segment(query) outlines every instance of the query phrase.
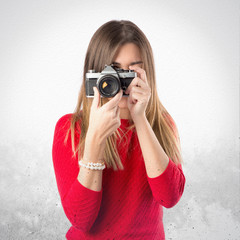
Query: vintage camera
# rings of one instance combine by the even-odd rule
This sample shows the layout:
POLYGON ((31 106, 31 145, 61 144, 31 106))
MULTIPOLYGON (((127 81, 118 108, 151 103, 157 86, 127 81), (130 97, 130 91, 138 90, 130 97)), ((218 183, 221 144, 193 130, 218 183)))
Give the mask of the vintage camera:
POLYGON ((94 93, 93 88, 95 86, 97 87, 101 97, 113 97, 119 92, 122 87, 123 91, 123 96, 128 96, 128 94, 125 94, 125 90, 127 89, 131 82, 136 76, 137 78, 137 73, 132 70, 126 70, 119 68, 114 67, 112 63, 111 65, 105 65, 104 69, 100 72, 96 73, 95 70, 88 70, 88 73, 86 73, 86 80, 85 85, 86 93, 86 97, 94 97, 94 93))

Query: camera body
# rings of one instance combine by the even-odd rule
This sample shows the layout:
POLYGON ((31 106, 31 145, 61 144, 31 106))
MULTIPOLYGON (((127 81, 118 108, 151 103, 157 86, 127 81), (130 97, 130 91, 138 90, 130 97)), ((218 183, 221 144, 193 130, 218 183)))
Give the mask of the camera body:
POLYGON ((104 69, 100 72, 96 73, 94 69, 90 70, 86 74, 86 80, 85 85, 86 93, 86 97, 94 97, 94 93, 93 88, 94 86, 97 87, 101 97, 113 97, 121 90, 119 89, 123 89, 123 96, 128 96, 128 94, 125 94, 125 91, 128 87, 134 78, 137 77, 137 73, 132 70, 126 70, 119 68, 117 68, 112 65, 105 65, 104 69))

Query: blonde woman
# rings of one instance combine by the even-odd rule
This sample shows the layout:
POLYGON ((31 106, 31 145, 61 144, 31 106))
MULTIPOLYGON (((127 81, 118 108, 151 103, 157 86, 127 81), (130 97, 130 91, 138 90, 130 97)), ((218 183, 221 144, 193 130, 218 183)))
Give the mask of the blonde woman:
POLYGON ((55 129, 52 150, 53 163, 57 185, 64 211, 72 226, 66 234, 66 239, 165 239, 163 220, 163 207, 171 208, 177 204, 183 194, 185 183, 185 177, 181 166, 182 162, 180 140, 175 122, 161 103, 157 93, 154 62, 152 50, 149 42, 143 32, 133 22, 123 20, 119 21, 113 20, 102 25, 94 34, 89 44, 85 58, 83 78, 78 100, 74 113, 65 114, 57 121, 55 129), (98 87, 93 87, 94 97, 89 97, 86 93, 86 73, 93 68, 96 73, 100 73, 106 65, 137 73, 126 90, 122 88, 113 97, 103 97, 98 87))

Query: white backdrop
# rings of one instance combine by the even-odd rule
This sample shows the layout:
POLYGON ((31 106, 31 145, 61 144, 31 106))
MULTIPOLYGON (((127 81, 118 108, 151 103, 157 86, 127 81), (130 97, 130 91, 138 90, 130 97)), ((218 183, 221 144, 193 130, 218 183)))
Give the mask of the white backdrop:
POLYGON ((76 1, 32 1, 28 0, 16 1, 0 1, 0 107, 1 111, 0 138, 0 202, 0 239, 63 239, 70 225, 61 206, 52 165, 51 152, 54 128, 57 121, 64 114, 73 112, 77 102, 77 97, 81 84, 85 54, 90 40, 95 31, 104 23, 111 20, 130 20, 140 27, 149 40, 153 49, 157 78, 157 86, 160 99, 174 119, 179 130, 184 161, 183 169, 186 179, 186 183, 184 193, 179 203, 171 209, 164 209, 164 223, 166 239, 240 239, 240 212, 239 147, 239 0, 198 0, 144 1, 140 0, 115 2, 109 1, 76 1))

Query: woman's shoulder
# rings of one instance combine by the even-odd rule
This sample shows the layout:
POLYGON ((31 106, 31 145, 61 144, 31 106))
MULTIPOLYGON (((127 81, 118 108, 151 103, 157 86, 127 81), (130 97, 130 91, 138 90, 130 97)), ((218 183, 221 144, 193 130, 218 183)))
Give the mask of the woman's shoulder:
MULTIPOLYGON (((68 113, 66 114, 65 114, 58 118, 55 128, 56 130, 60 130, 65 131, 69 129, 71 125, 71 123, 74 117, 75 117, 74 113, 68 113)), ((73 131, 79 133, 81 132, 81 128, 80 125, 81 119, 77 118, 75 118, 75 122, 74 126, 75 124, 74 130, 76 131, 73 131)))
POLYGON ((66 114, 65 114, 58 118, 57 122, 56 123, 56 127, 65 127, 70 123, 72 115, 74 114, 72 113, 68 113, 66 114))

